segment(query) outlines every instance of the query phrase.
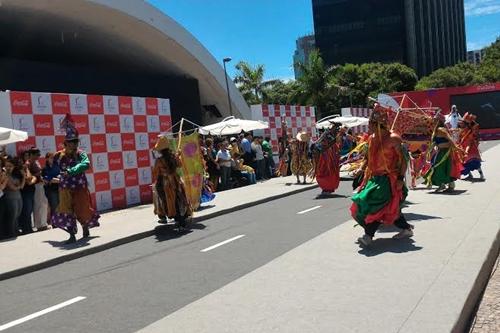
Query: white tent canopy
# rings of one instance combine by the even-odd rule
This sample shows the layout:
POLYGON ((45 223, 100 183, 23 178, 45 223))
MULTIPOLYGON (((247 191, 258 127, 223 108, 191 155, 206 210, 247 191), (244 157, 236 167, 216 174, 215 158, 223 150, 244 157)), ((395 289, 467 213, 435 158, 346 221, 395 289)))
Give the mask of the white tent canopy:
POLYGON ((326 129, 331 127, 333 122, 334 123, 340 124, 349 128, 365 125, 369 124, 369 119, 363 117, 347 116, 334 115, 323 118, 316 123, 316 129, 326 129))
POLYGON ((28 133, 23 131, 16 130, 2 127, 0 127, 0 146, 18 142, 26 141, 28 138, 28 133))
POLYGON ((205 126, 199 128, 199 133, 203 135, 215 135, 219 136, 228 135, 238 134, 242 132, 247 132, 255 130, 260 130, 270 128, 267 122, 256 120, 258 121, 252 120, 239 119, 232 117, 228 117, 220 122, 213 124, 205 126))

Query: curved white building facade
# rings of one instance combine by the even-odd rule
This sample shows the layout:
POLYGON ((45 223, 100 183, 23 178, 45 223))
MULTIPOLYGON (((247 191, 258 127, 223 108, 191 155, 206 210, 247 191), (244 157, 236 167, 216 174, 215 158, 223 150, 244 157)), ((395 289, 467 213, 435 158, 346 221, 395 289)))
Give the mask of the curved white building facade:
MULTIPOLYGON (((19 67, 18 61, 29 63, 29 66, 61 64, 68 67, 78 66, 80 75, 90 82, 92 74, 100 81, 106 81, 106 78, 99 78, 100 70, 123 74, 124 78, 120 79, 125 95, 137 95, 141 87, 134 86, 134 76, 147 77, 170 77, 170 85, 175 88, 175 78, 197 81, 201 114, 211 108, 219 111, 219 116, 229 115, 224 72, 220 63, 191 34, 172 19, 148 3, 136 0, 0 0, 0 21, 5 28, 0 37, 4 45, 0 55, 6 63, 3 68, 8 73, 19 67)), ((230 81, 230 92, 234 116, 251 118, 250 109, 234 84, 230 81)), ((13 79, 1 85, 2 89, 17 89, 23 84, 13 79), (8 84, 17 85, 12 88, 8 84)), ((28 90, 37 90, 41 83, 37 81, 28 90)), ((204 121, 214 117, 217 112, 203 116, 204 121)), ((104 88, 97 88, 97 93, 107 93, 104 88)), ((116 81, 110 79, 108 86, 116 85, 116 81)), ((175 96, 158 96, 169 97, 175 104, 175 96)), ((92 92, 87 83, 86 93, 92 92)), ((69 82, 71 78, 63 78, 69 82)), ((184 96, 187 101, 190 96, 184 96)))

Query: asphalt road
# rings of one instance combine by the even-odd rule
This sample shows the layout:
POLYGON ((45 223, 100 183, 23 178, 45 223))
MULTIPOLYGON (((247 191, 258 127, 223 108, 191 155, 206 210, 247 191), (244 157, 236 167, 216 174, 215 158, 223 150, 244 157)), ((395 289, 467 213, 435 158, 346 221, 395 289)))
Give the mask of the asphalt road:
MULTIPOLYGON (((343 181, 335 197, 324 199, 314 199, 320 190, 312 190, 205 221, 194 226, 193 231, 181 235, 164 226, 157 227, 157 235, 33 273, 0 282, 0 332, 134 332, 160 319, 182 307, 212 292, 326 231, 350 219, 348 207, 350 207, 351 181, 343 181), (3 325, 47 309, 47 313, 4 330, 3 325), (57 309, 50 308, 71 300, 75 302, 57 309), (235 240, 211 249, 215 245, 231 239, 235 240)), ((483 142, 480 150, 485 151, 500 142, 483 142)))
POLYGON ((349 219, 351 181, 343 181, 336 197, 315 200, 320 190, 316 189, 205 221, 194 226, 192 231, 181 236, 167 227, 159 227, 155 236, 131 243, 50 268, 0 282, 0 327, 5 324, 67 301, 79 296, 86 297, 69 305, 5 330, 7 332, 134 332, 154 322, 259 267, 301 244, 349 219), (241 237, 211 250, 211 246, 238 236, 241 237))

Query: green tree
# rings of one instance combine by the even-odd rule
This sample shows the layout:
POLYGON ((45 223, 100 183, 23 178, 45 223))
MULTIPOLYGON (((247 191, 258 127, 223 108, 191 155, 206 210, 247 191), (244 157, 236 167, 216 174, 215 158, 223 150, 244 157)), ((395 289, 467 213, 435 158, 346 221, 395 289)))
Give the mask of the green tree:
POLYGON ((244 61, 240 61, 235 67, 239 73, 235 76, 234 81, 248 104, 261 104, 265 98, 266 88, 277 82, 277 80, 264 80, 265 69, 264 65, 258 65, 254 67, 244 61))
POLYGON ((301 88, 301 100, 304 102, 315 106, 317 111, 315 112, 321 117, 330 114, 335 104, 334 101, 337 94, 337 87, 331 84, 332 78, 333 78, 338 67, 336 66, 326 66, 321 57, 319 51, 315 50, 310 54, 308 64, 303 64, 299 63, 298 65, 303 74, 299 79, 298 82, 301 88))
POLYGON ((281 80, 278 80, 274 83, 266 87, 264 95, 263 103, 272 104, 301 104, 301 98, 302 92, 300 84, 296 81, 292 80, 285 82, 281 80))
POLYGON ((479 67, 479 74, 484 78, 485 82, 500 82, 500 37, 497 37, 496 41, 486 48, 485 53, 485 57, 479 67))
POLYGON ((476 65, 464 62, 448 67, 439 69, 424 77, 419 81, 416 87, 417 90, 424 90, 432 88, 451 87, 471 85, 485 82, 484 78, 480 73, 476 65))

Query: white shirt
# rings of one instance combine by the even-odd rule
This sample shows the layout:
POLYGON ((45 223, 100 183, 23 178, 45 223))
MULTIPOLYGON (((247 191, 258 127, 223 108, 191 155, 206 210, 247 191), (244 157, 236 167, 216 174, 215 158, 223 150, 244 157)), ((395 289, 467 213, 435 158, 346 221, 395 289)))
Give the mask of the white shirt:
POLYGON ((456 129, 458 128, 458 124, 459 122, 462 118, 458 112, 454 113, 452 113, 446 116, 445 124, 449 125, 451 129, 456 129))
POLYGON ((260 144, 252 143, 251 146, 253 151, 255 152, 256 160, 263 160, 264 158, 263 149, 262 151, 262 146, 260 144))

